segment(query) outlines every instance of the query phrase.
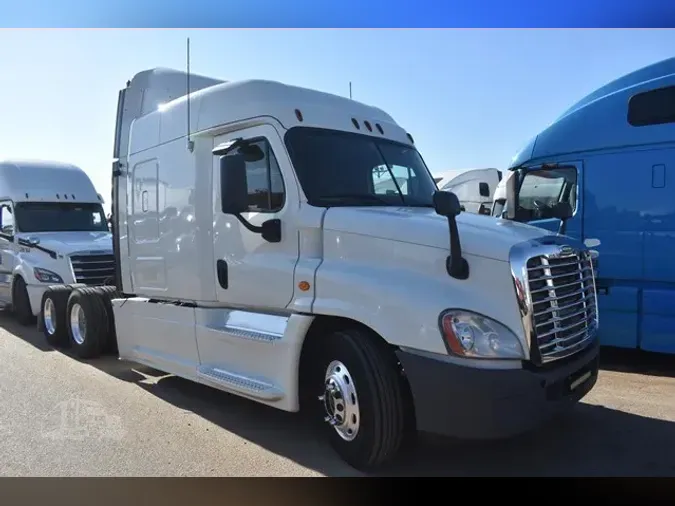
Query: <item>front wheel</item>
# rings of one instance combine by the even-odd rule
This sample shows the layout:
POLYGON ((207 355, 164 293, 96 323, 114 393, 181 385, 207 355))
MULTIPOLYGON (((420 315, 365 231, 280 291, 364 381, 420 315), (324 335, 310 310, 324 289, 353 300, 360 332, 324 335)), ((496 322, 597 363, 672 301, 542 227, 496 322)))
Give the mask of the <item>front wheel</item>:
POLYGON ((324 426, 332 446, 341 457, 354 468, 364 471, 372 470, 393 460, 401 448, 406 430, 405 399, 400 375, 394 353, 385 345, 377 342, 366 332, 356 329, 335 332, 328 336, 324 344, 315 381, 321 382, 321 393, 318 398, 322 408, 324 426))
POLYGON ((17 277, 13 284, 12 293, 12 305, 18 322, 22 325, 27 326, 35 323, 36 320, 32 311, 26 284, 22 277, 17 277))

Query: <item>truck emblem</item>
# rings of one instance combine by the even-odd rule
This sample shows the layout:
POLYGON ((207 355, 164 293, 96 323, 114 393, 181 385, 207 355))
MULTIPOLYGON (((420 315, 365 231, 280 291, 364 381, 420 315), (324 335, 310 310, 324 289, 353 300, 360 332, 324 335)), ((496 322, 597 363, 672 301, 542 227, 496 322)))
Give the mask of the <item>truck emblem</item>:
POLYGON ((569 255, 573 254, 573 249, 569 246, 566 245, 561 247, 560 252, 561 255, 569 255))

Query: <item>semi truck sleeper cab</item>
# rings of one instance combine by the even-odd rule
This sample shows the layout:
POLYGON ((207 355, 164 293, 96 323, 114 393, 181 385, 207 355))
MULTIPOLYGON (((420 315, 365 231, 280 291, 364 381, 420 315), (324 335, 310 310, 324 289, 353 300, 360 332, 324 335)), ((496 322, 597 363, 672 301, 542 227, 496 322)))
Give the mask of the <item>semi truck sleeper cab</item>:
POLYGON ((410 135, 382 110, 330 94, 267 81, 223 82, 192 74, 190 95, 185 96, 186 74, 163 68, 138 73, 120 93, 113 166, 113 210, 117 287, 63 289, 56 287, 42 299, 59 310, 59 339, 82 357, 93 357, 114 346, 121 357, 287 411, 307 410, 321 423, 334 448, 351 466, 368 471, 394 458, 408 434, 416 430, 472 438, 505 437, 531 429, 557 412, 570 408, 594 386, 598 371, 597 314, 592 266, 585 246, 538 228, 461 212, 456 195, 438 190, 410 135))
POLYGON ((102 285, 108 281, 114 284, 114 261, 111 237, 102 208, 102 200, 86 173, 77 166, 53 161, 8 159, 0 161, 0 306, 12 308, 18 321, 24 325, 34 324, 41 310, 41 298, 48 287, 55 284, 102 285))
POLYGON ((675 271, 672 260, 675 249, 675 203, 671 192, 675 175, 675 57, 637 70, 600 88, 578 102, 529 142, 512 160, 509 171, 495 193, 493 215, 502 216, 506 210, 509 218, 558 232, 561 225, 558 213, 561 205, 569 207, 573 214, 566 220, 564 233, 599 252, 597 273, 598 303, 604 319, 598 338, 603 345, 664 353, 675 353, 675 271), (508 192, 508 182, 514 182, 512 191, 508 192))

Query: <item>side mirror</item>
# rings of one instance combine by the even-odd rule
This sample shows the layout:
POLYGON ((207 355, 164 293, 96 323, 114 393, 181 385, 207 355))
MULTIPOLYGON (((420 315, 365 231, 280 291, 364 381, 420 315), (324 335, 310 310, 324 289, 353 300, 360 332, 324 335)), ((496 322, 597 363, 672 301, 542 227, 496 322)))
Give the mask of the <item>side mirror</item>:
POLYGON ((220 157, 220 177, 221 199, 221 208, 223 213, 227 214, 238 215, 248 210, 248 191, 246 173, 246 163, 243 155, 229 155, 220 157))
POLYGON ((433 196, 433 202, 436 213, 445 217, 455 217, 462 212, 462 207, 457 196, 452 192, 437 190, 433 196))
POLYGON ((244 144, 239 147, 239 150, 243 157, 245 162, 249 162, 254 163, 262 160, 265 158, 265 154, 259 146, 255 144, 244 144))
POLYGON ((570 204, 566 202, 562 202, 557 204, 556 204, 552 210, 553 217, 560 219, 561 221, 558 234, 566 234, 566 226, 567 220, 573 216, 573 210, 570 204))
POLYGON ((514 172, 506 181, 506 218, 509 220, 515 220, 518 201, 518 184, 519 176, 518 172, 514 172))
POLYGON ((446 270, 450 276, 456 279, 463 280, 469 278, 469 266, 467 261, 462 256, 460 238, 456 218, 462 211, 462 207, 457 196, 451 192, 438 190, 433 194, 433 202, 436 213, 447 218, 449 230, 450 254, 446 259, 446 270))
POLYGON ((563 220, 570 219, 573 215, 573 210, 571 205, 567 202, 562 202, 555 205, 552 210, 553 217, 563 220))
MULTIPOLYGON (((266 220, 261 226, 252 225, 241 214, 249 210, 246 161, 251 159, 241 154, 234 154, 230 155, 220 154, 220 173, 221 210, 225 214, 234 215, 247 230, 254 233, 261 234, 266 241, 276 243, 281 241, 281 221, 277 219, 266 220)), ((221 148, 221 153, 229 147, 221 148)), ((251 157, 258 156, 254 152, 251 157)), ((219 154, 215 149, 214 154, 219 154)))
POLYGON ((490 194, 490 189, 488 183, 484 182, 479 182, 479 196, 489 198, 490 194))

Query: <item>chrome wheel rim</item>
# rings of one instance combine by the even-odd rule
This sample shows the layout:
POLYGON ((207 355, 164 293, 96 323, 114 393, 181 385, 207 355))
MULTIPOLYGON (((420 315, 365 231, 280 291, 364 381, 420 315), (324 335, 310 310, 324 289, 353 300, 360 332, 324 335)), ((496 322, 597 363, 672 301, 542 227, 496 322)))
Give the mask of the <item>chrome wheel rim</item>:
POLYGON ((71 330, 74 341, 80 346, 84 343, 86 336, 86 318, 82 307, 78 303, 74 303, 71 309, 70 318, 71 330))
POLYGON ((339 436, 346 441, 351 441, 355 439, 358 433, 360 425, 360 413, 357 393, 352 375, 344 364, 339 361, 332 361, 327 368, 325 375, 324 392, 318 399, 323 405, 325 412, 324 421, 333 427, 339 436))
POLYGON ((55 317, 56 313, 55 308, 53 302, 51 298, 47 298, 44 305, 43 312, 43 320, 44 326, 46 330, 49 335, 54 335, 56 331, 56 324, 55 317))

